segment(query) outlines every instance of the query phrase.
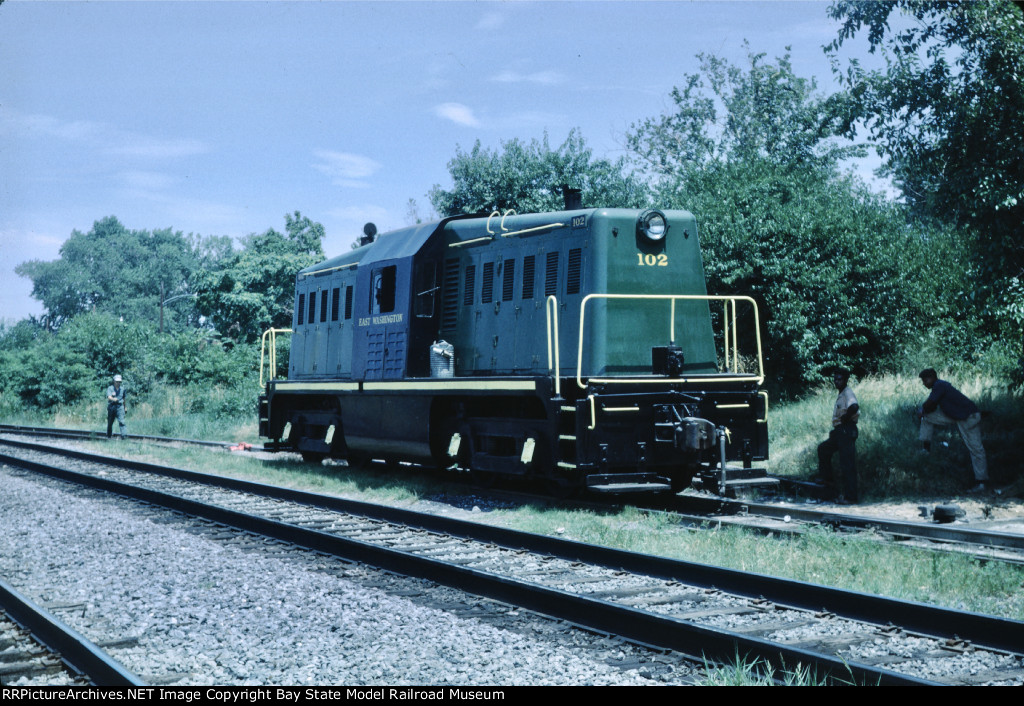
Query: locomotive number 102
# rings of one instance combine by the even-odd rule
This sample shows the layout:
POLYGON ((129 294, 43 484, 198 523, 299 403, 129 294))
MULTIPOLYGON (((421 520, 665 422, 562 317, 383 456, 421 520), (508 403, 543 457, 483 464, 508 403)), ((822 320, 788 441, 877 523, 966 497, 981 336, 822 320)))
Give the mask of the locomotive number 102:
POLYGON ((668 256, 664 252, 656 255, 651 253, 645 254, 641 253, 637 253, 639 266, 668 266, 668 256))

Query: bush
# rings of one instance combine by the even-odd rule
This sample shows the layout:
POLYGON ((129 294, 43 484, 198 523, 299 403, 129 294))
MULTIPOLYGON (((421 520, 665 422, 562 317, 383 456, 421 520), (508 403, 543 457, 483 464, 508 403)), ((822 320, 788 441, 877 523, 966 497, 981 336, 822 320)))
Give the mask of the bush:
MULTIPOLYGON (((955 427, 940 428, 934 439, 932 453, 920 455, 917 439, 918 427, 915 411, 928 395, 915 371, 899 375, 878 375, 850 381, 862 409, 857 446, 858 483, 862 498, 956 494, 973 481, 969 456, 955 427)), ((974 371, 946 372, 938 365, 939 376, 948 379, 978 405, 985 415, 981 424, 992 478, 997 485, 1009 485, 1024 477, 1024 463, 1020 460, 1015 440, 1024 421, 1021 390, 1009 391, 1000 378, 974 371)), ((806 477, 817 470, 817 445, 827 437, 836 391, 823 385, 802 400, 778 406, 770 413, 769 424, 773 474, 806 477)))

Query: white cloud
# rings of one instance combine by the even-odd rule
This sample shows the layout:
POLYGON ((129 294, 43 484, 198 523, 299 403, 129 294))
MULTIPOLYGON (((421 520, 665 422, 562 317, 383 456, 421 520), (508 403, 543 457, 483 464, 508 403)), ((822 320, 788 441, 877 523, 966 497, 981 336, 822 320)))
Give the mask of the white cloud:
POLYGON ((313 164, 313 168, 328 176, 334 184, 339 186, 363 188, 369 186, 366 178, 371 176, 379 170, 382 165, 371 158, 356 154, 326 150, 315 150, 314 155, 319 161, 313 164))
POLYGON ((472 127, 479 127, 480 123, 473 113, 472 109, 462 104, 456 103, 443 103, 434 107, 433 111, 438 116, 461 125, 472 127))
POLYGON ((550 70, 527 73, 522 73, 511 70, 506 70, 492 77, 492 81, 504 83, 531 83, 543 85, 555 85, 565 83, 567 79, 564 75, 556 71, 550 70))
POLYGON ((0 122, 0 132, 9 132, 37 138, 55 138, 69 142, 86 145, 107 153, 158 159, 174 158, 205 153, 209 151, 209 147, 201 141, 189 138, 167 138, 137 133, 107 123, 79 120, 68 121, 45 115, 31 114, 20 114, 5 109, 0 122))

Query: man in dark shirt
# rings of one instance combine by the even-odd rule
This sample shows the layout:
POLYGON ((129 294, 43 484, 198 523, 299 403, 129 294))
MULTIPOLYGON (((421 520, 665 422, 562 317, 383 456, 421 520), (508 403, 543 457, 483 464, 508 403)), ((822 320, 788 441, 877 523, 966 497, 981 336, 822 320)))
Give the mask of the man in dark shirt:
POLYGON ((929 367, 920 373, 922 384, 931 392, 919 411, 921 421, 919 437, 925 451, 930 451, 932 434, 935 426, 946 426, 956 424, 971 456, 972 467, 977 485, 970 491, 979 492, 986 490, 985 484, 989 479, 987 469, 987 461, 979 426, 981 415, 976 405, 948 382, 937 378, 937 372, 929 367))

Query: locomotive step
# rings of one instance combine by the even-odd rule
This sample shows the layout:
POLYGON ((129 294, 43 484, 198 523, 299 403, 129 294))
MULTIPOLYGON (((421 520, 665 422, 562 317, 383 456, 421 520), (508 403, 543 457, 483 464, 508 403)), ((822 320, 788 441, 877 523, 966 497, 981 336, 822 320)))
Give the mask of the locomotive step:
POLYGON ((600 485, 588 485, 587 489, 594 492, 605 493, 642 493, 671 491, 671 484, 657 483, 609 483, 600 485))
MULTIPOLYGON (((767 469, 761 467, 745 468, 738 466, 727 465, 726 466, 726 474, 728 479, 759 479, 767 477, 767 469)), ((716 475, 720 473, 720 468, 715 468, 707 472, 712 475, 716 475)))
POLYGON ((743 487, 772 486, 778 486, 780 481, 776 478, 766 477, 731 479, 727 479, 725 484, 727 488, 743 487))

